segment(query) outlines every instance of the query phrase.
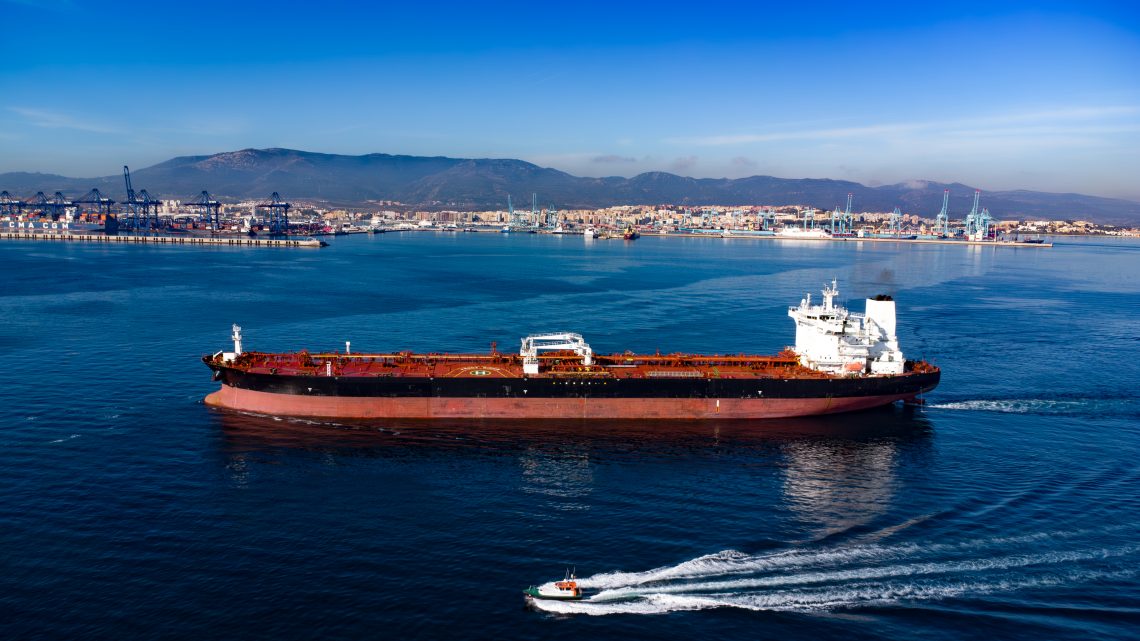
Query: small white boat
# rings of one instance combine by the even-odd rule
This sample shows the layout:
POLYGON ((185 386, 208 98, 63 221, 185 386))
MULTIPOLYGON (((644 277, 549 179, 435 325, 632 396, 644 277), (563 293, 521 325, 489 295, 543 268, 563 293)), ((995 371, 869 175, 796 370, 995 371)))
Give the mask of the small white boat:
POLYGON ((524 592, 527 598, 546 600, 575 601, 584 599, 582 591, 577 582, 575 574, 568 570, 563 580, 546 583, 538 586, 530 586, 524 592))

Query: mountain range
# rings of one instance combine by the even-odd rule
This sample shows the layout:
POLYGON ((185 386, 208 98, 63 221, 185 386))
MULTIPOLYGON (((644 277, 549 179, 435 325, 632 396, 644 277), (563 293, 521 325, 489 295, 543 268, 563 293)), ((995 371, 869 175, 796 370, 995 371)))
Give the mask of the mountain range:
MULTIPOLYGON (((932 217, 941 209, 943 189, 950 189, 950 218, 960 218, 971 209, 975 188, 959 183, 946 184, 920 180, 874 187, 848 181, 825 179, 790 179, 762 176, 733 179, 700 179, 653 171, 632 177, 585 178, 515 159, 469 159, 380 154, 352 156, 273 148, 242 150, 211 155, 178 157, 131 173, 134 188, 164 199, 192 200, 204 189, 220 200, 266 199, 275 190, 285 199, 351 207, 376 207, 376 201, 395 201, 419 208, 476 210, 505 208, 509 193, 522 208, 529 208, 531 193, 538 193, 540 206, 563 210, 628 204, 721 205, 774 205, 797 204, 829 209, 844 205, 848 193, 854 194, 854 211, 889 211, 897 206, 905 213, 932 217)), ((1113 224, 1140 223, 1140 203, 1072 193, 1053 193, 1016 190, 983 192, 982 203, 996 219, 1028 218, 1081 219, 1113 224)), ((94 187, 114 199, 123 199, 124 185, 121 175, 84 179, 37 173, 15 172, 0 174, 0 188, 25 199, 37 191, 78 197, 94 187)))

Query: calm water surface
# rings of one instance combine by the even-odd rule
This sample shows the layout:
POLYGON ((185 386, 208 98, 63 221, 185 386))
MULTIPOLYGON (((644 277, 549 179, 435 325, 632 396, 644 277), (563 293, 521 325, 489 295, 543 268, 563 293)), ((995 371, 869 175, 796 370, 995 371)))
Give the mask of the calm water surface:
POLYGON ((465 638, 940 639, 1115 639, 1140 637, 1140 242, 1063 239, 1052 250, 664 238, 586 243, 579 237, 416 233, 342 238, 320 251, 107 247, 5 242, 0 248, 0 346, 7 357, 0 378, 0 635, 4 638, 465 638), (445 351, 512 349, 526 332, 579 330, 598 351, 775 352, 795 339, 786 308, 834 277, 857 311, 862 297, 887 292, 899 299, 901 347, 944 367, 943 381, 922 410, 899 408, 818 419, 738 423, 321 423, 220 413, 200 401, 215 386, 198 356, 226 347, 231 322, 243 324, 248 349, 398 349, 445 351), (524 608, 521 588, 560 576, 571 565, 595 595, 588 602, 524 608))

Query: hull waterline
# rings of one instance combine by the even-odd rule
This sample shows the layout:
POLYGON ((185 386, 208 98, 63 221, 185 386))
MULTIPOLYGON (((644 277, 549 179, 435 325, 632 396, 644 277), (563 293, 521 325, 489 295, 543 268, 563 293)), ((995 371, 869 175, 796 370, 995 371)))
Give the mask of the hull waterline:
POLYGON ((864 410, 914 398, 920 392, 912 392, 838 398, 488 398, 438 397, 373 398, 367 397, 321 397, 271 393, 224 386, 205 398, 208 406, 261 414, 317 418, 352 418, 363 419, 386 418, 435 419, 469 418, 490 419, 678 419, 753 419, 798 417, 864 410))

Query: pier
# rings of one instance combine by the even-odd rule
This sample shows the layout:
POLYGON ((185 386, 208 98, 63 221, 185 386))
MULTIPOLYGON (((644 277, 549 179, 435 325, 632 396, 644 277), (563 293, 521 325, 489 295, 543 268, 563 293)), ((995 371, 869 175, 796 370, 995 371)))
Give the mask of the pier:
POLYGON ((267 239, 243 237, 195 236, 120 235, 112 235, 59 233, 0 232, 0 239, 83 243, 88 244, 113 244, 117 243, 192 246, 214 246, 276 248, 319 248, 328 244, 316 239, 267 239))
POLYGON ((696 237, 739 239, 753 239, 822 242, 857 242, 919 244, 925 244, 973 246, 1019 247, 1048 248, 1053 246, 1053 242, 1036 242, 997 240, 939 239, 872 237, 794 237, 774 235, 764 236, 737 234, 696 234, 670 233, 669 236, 687 237, 691 238, 696 237))

